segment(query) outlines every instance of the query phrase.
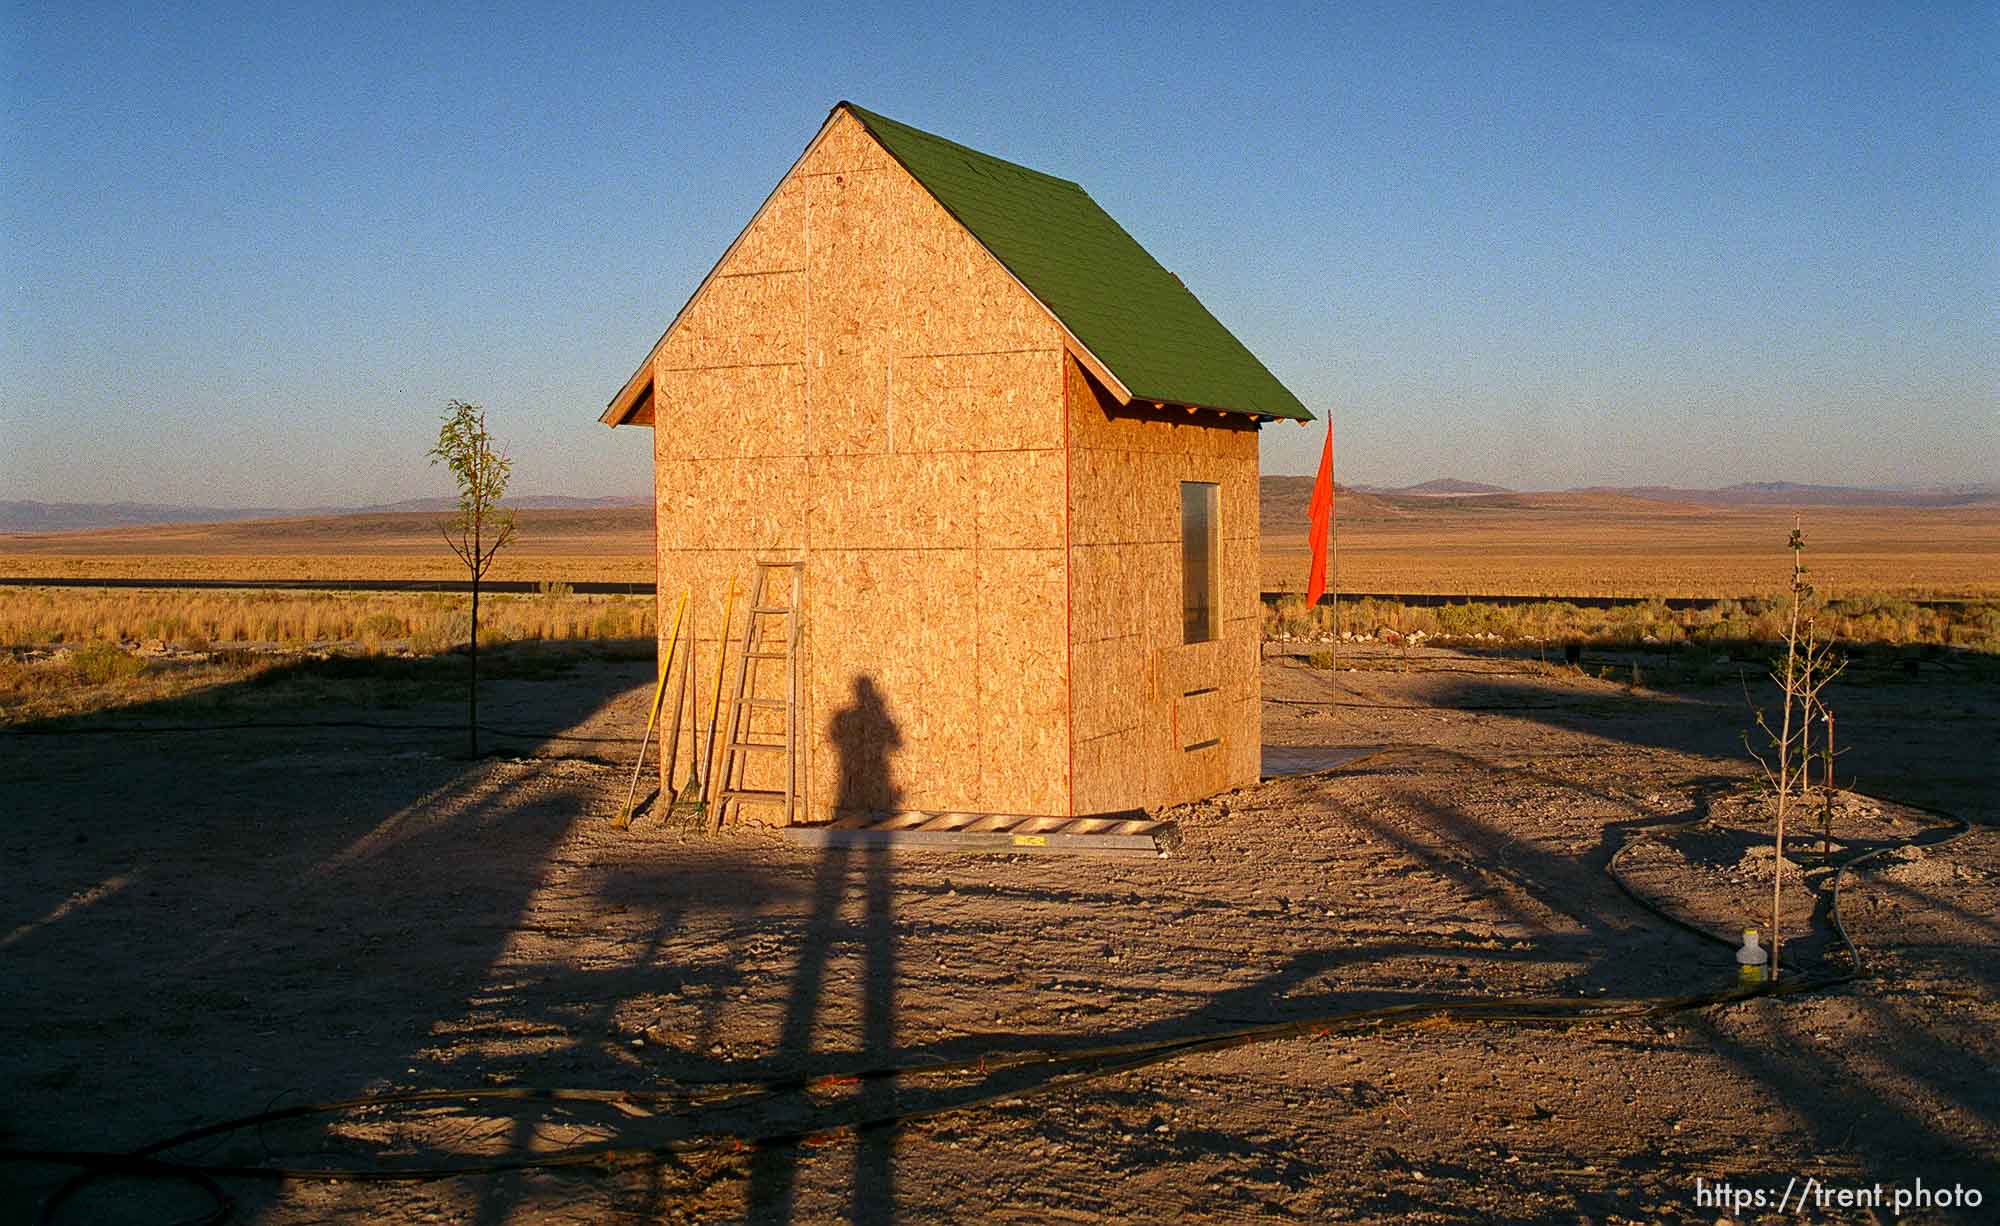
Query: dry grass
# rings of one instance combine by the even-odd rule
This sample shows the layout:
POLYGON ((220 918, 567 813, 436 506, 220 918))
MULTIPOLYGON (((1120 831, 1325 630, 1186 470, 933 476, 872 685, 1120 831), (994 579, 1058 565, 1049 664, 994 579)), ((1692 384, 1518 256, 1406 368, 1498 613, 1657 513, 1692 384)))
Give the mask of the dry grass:
POLYGON ((175 698, 243 681, 286 663, 283 657, 242 652, 212 653, 199 660, 164 661, 137 656, 113 644, 100 642, 28 656, 0 655, 0 726, 115 709, 175 698))
MULTIPOLYGON (((1302 596, 1285 596, 1264 608, 1264 635, 1268 639, 1310 642, 1343 632, 1374 637, 1422 635, 1440 639, 1490 639, 1505 642, 1583 642, 1599 644, 1764 644, 1782 641, 1786 627, 1785 605, 1779 600, 1726 600, 1691 609, 1670 609, 1661 598, 1609 609, 1593 609, 1560 602, 1508 605, 1464 603, 1425 608, 1380 600, 1342 600, 1338 612, 1327 602, 1308 609, 1302 596)), ((1816 617, 1820 634, 1850 644, 1935 644, 2000 654, 2000 601, 1982 601, 1934 609, 1922 608, 1900 597, 1876 593, 1827 601, 1816 617)))
MULTIPOLYGON (((0 727, 119 711, 164 714, 172 721, 226 712, 237 718, 308 720, 329 704, 386 711, 463 696, 469 662, 462 650, 431 655, 357 653, 351 647, 302 650, 233 648, 201 651, 137 652, 102 641, 82 645, 0 652, 0 727), (155 705, 172 701, 171 712, 155 705)), ((651 641, 514 642, 481 654, 481 679, 547 678, 567 672, 586 656, 629 658, 651 655, 651 641)))
MULTIPOLYGON (((433 686, 460 666, 442 655, 465 644, 469 622, 467 597, 454 594, 135 590, 96 591, 58 588, 0 588, 0 724, 129 707, 268 679, 276 671, 304 669, 323 684, 337 672, 347 701, 355 684, 367 682, 370 702, 403 702, 411 685, 433 686)), ((651 596, 577 596, 558 583, 535 595, 493 595, 481 599, 482 648, 547 644, 634 645, 650 653, 657 628, 651 596)), ((501 677, 511 668, 536 667, 532 651, 487 658, 481 673, 501 677)))
MULTIPOLYGON (((103 642, 202 650, 212 645, 273 644, 296 648, 332 643, 347 644, 369 653, 402 646, 426 655, 464 642, 468 624, 468 598, 454 594, 137 590, 100 591, 54 588, 0 588, 0 648, 103 642)), ((481 641, 649 639, 655 634, 655 603, 650 596, 576 596, 556 585, 539 595, 488 595, 481 602, 481 641)))

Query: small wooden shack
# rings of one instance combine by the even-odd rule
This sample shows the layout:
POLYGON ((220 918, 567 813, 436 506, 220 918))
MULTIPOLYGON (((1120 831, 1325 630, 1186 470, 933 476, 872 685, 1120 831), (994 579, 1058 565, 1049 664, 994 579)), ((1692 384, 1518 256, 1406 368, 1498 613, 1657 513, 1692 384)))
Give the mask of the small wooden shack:
MULTIPOLYGON (((799 821, 824 822, 854 811, 915 810, 1078 816, 1165 806, 1257 781, 1260 771, 1258 426, 1312 415, 1198 300, 1074 183, 1004 161, 841 102, 602 414, 605 424, 653 426, 662 640, 683 589, 693 589, 698 685, 715 676, 715 650, 742 634, 742 600, 727 637, 720 626, 727 586, 747 587, 754 561, 803 561, 802 641, 797 660, 799 821)), ((760 755, 761 786, 779 786, 776 755, 760 755)), ((781 821, 781 810, 748 808, 745 819, 781 821)), ((761 732, 778 735, 776 712, 758 712, 761 732)))

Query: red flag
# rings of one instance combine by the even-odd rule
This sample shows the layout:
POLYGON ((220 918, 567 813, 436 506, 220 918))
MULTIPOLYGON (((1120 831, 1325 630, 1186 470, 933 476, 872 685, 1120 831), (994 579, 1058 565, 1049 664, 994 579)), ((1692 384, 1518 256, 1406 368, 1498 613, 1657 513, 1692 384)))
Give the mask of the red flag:
POLYGON ((1324 593, 1326 586, 1327 546, 1334 504, 1332 421, 1329 412, 1326 437, 1309 506, 1310 523, 1308 543, 1311 551, 1311 564, 1306 596, 1308 607, 1316 605, 1324 593))

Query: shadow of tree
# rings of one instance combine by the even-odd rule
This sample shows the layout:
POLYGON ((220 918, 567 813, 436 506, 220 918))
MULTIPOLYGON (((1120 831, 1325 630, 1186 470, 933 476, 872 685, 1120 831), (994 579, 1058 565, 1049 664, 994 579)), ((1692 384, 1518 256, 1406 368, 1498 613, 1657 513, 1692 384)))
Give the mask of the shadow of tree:
MULTIPOLYGON (((1556 729, 1653 749, 1699 755, 1747 772, 1755 769, 1745 749, 1746 734, 1759 747, 1752 709, 1777 706, 1778 696, 1767 675, 1772 647, 1748 648, 1695 677, 1673 667, 1674 650, 1645 648, 1597 654, 1602 679, 1576 669, 1552 669, 1524 648, 1460 645, 1451 650, 1464 663, 1424 662, 1407 675, 1417 703, 1431 709, 1499 713, 1556 729), (1511 663, 1547 673, 1499 671, 1511 663), (1629 686, 1635 665, 1642 684, 1629 686)), ((1978 675, 1939 673, 1914 678, 1885 664, 1898 649, 1875 647, 1854 652, 1858 662, 1823 695, 1837 715, 1840 753, 1836 775, 1840 784, 1913 805, 1945 809, 1981 822, 1999 819, 1989 776, 1964 746, 2000 740, 2000 707, 1978 675)), ((1348 685, 1349 674, 1321 673, 1324 687, 1335 701, 1361 699, 1348 685)))
MULTIPOLYGON (((1456 674, 1405 681, 1412 709, 1495 712, 1496 718, 1542 726, 1577 738, 1560 773, 1510 750, 1502 761, 1432 749, 1411 752, 1454 758, 1487 774, 1564 788, 1603 808, 1602 835, 1592 853, 1569 862, 1525 851, 1511 835, 1471 820, 1448 804, 1411 799, 1425 814, 1414 837, 1361 817, 1380 837, 1403 838, 1412 855, 1471 890, 1497 872, 1536 904, 1577 922, 1599 973, 1578 980, 1584 988, 1617 976, 1621 959, 1672 965, 1713 958, 1713 947, 1645 931, 1658 920, 1616 905, 1605 893, 1600 870, 1620 846, 1648 826, 1702 818, 1717 795, 1754 777, 1741 740, 1750 709, 1738 687, 1667 690, 1602 686, 1570 694, 1568 677, 1543 680, 1456 674), (1629 781, 1603 772, 1584 746, 1608 741, 1693 768, 1675 782, 1694 802, 1683 813, 1663 815, 1634 804, 1629 781), (1614 923, 1621 910, 1635 922, 1614 923)), ((1962 1082, 1963 1056, 1947 1038, 1950 1016, 1914 1007, 1905 996, 1879 994, 1864 984, 1826 999, 1826 1007, 1852 1010, 1851 1032, 1886 1044, 1882 1053, 1846 1051, 1806 1040, 1812 1003, 1770 1002, 1761 1032, 1709 1018, 1694 1023, 1726 1063, 1773 1090, 1790 1120, 1801 1120, 1814 1148, 1856 1148, 1878 1172, 1959 1178, 1991 1188, 2000 1176, 1994 1157, 1917 1103, 1927 1098, 1953 1105, 1969 1118, 1995 1119, 1994 1094, 1962 1082)), ((1981 803, 1964 749, 1965 725, 1938 725, 1928 711, 1961 706, 1948 694, 1922 695, 1892 676, 1848 687, 1840 726, 1853 755, 1842 759, 1842 775, 1858 774, 1875 795, 1911 804, 1954 808, 1981 803)), ((1882 892, 1953 917, 1979 933, 1996 927, 1939 893, 1883 883, 1882 892)), ((1812 941, 1787 940, 1788 953, 1830 944, 1832 899, 1823 891, 1815 898, 1812 941)), ((1837 860, 1901 840, 1851 837, 1837 860)), ((1336 698, 1361 697, 1335 677, 1327 685, 1336 698)), ((1994 721, 1963 704, 1964 720, 1974 726, 1994 721)), ((1809 826, 1800 830, 1801 855, 1815 841, 1809 826)), ((1352 772, 1397 769, 1359 763, 1352 772)), ((1961 950, 1952 964, 1963 966, 1973 956, 1961 950)))

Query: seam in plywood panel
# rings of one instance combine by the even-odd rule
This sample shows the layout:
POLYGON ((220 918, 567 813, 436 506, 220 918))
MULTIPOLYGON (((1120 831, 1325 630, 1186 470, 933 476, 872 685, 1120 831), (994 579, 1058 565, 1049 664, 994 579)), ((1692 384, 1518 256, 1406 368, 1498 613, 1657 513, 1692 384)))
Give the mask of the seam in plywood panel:
MULTIPOLYGON (((898 454, 936 456, 969 455, 1032 454, 1051 453, 1062 449, 1055 447, 1023 447, 997 448, 940 448, 898 454)), ((750 457, 762 460, 795 459, 858 458, 878 457, 885 453, 870 451, 821 452, 798 451, 765 453, 750 457)), ((662 373, 687 373, 706 370, 743 369, 749 367, 702 367, 698 368, 677 368, 662 373)), ((716 457, 682 457, 690 461, 716 457)), ((782 363, 769 365, 796 366, 803 363, 782 363)), ((1151 541, 1127 543, 1159 543, 1151 541)), ((1245 537, 1224 539, 1254 539, 1245 537)))
MULTIPOLYGON (((809 359, 814 351, 813 330, 814 285, 811 273, 813 246, 813 212, 810 194, 802 191, 801 213, 806 270, 802 277, 804 302, 801 347, 802 369, 800 446, 809 454, 811 450, 814 395, 813 366, 809 359)), ((817 670, 820 652, 816 651, 817 629, 810 619, 804 621, 804 661, 794 660, 794 669, 804 667, 805 704, 809 725, 818 723, 812 696, 818 693, 817 670)), ((813 515, 801 513, 802 560, 808 563, 801 576, 800 601, 809 607, 813 603, 807 596, 816 581, 821 581, 810 561, 814 552, 813 515)), ((822 757, 817 748, 818 728, 801 729, 801 738, 807 745, 799 782, 804 798, 815 796, 816 767, 822 757)), ((801 806, 810 820, 810 810, 801 806)), ((807 619, 808 615, 801 611, 800 618, 807 619)))
MULTIPOLYGON (((972 652, 972 682, 976 707, 982 698, 983 668, 982 650, 983 636, 981 613, 984 602, 976 593, 970 603, 973 623, 972 652)), ((972 744, 974 748, 974 767, 972 775, 972 793, 983 801, 986 797, 986 781, 984 761, 986 755, 987 729, 983 719, 975 714, 972 723, 972 744)), ((975 513, 972 524, 973 579, 976 586, 981 578, 979 560, 984 554, 983 519, 975 513)))
POLYGON ((1075 581, 1074 548, 1070 530, 1070 510, 1073 491, 1070 482, 1070 449, 1068 445, 1069 389, 1066 368, 1058 380, 1063 390, 1057 405, 1061 418, 1056 436, 1062 443, 1064 473, 1062 554, 1064 570, 1063 585, 1065 599, 1064 672, 1066 699, 1068 758, 1065 781, 1064 809, 1072 814, 1076 811, 1075 768, 1077 748, 1075 733, 1077 693, 1074 663, 1073 586, 1075 581))
MULTIPOLYGON (((927 448, 917 452, 901 453, 907 455, 917 454, 933 456, 1048 453, 1056 451, 1056 447, 1038 446, 1040 447, 982 448, 927 448)), ((876 451, 828 451, 824 452, 798 453, 805 458, 857 458, 876 457, 884 454, 876 451)))
MULTIPOLYGON (((970 602, 973 622, 972 646, 974 695, 978 696, 979 680, 983 675, 983 634, 981 612, 983 602, 976 598, 970 602)), ((975 794, 983 797, 985 785, 984 762, 986 746, 986 738, 983 724, 975 722, 973 741, 974 747, 974 763, 973 786, 975 794)), ((980 547, 978 522, 975 516, 974 527, 974 558, 978 558, 980 547)), ((975 570, 975 582, 979 579, 975 570)))
POLYGON ((905 358, 944 358, 1002 356, 1043 353, 1062 353, 1059 347, 1038 346, 1037 347, 989 350, 915 353, 904 353, 905 358))
POLYGON ((1077 547, 1090 549, 1109 548, 1119 548, 1154 545, 1177 544, 1179 540, 1178 534, 1155 537, 1144 537, 1107 541, 1101 541, 1077 547))
MULTIPOLYGON (((813 211, 809 194, 800 212, 803 218, 804 242, 807 270, 803 278, 804 317, 802 331, 802 357, 809 360, 803 361, 802 418, 801 442, 805 452, 810 453, 813 430, 813 366, 809 359, 814 352, 813 333, 813 278, 810 272, 813 248, 813 211)), ((805 547, 811 551, 811 516, 806 516, 805 547)))
MULTIPOLYGON (((967 547, 962 545, 850 545, 842 544, 820 552, 863 553, 948 553, 965 552, 967 547)), ((673 552, 693 554, 748 553, 756 551, 759 547, 736 545, 711 546, 695 545, 676 545, 673 552)), ((1046 553, 1056 551, 1054 546, 986 546, 980 551, 993 554, 1046 553)), ((813 547, 807 546, 801 552, 813 552, 813 547)), ((1122 634, 1108 637, 1127 637, 1122 634)))
MULTIPOLYGON (((1128 446, 1110 446, 1099 444, 1091 444, 1078 448, 1078 450, 1129 456, 1179 456, 1183 453, 1128 446)), ((1205 469, 1224 466, 1215 464, 1205 464, 1197 466, 1205 469)), ((1193 458, 1211 462, 1215 457, 1198 456, 1193 458)))
POLYGON ((718 281, 722 280, 797 274, 806 273, 806 268, 793 268, 772 269, 729 273, 717 273, 714 279, 718 281))
POLYGON ((900 166, 885 166, 881 167, 870 167, 839 169, 816 172, 800 171, 799 178, 832 177, 841 177, 867 175, 886 175, 903 171, 900 166))
POLYGON ((762 369, 792 367, 802 367, 807 365, 804 360, 763 363, 707 364, 695 366, 663 367, 659 368, 659 374, 694 373, 719 370, 762 369))

